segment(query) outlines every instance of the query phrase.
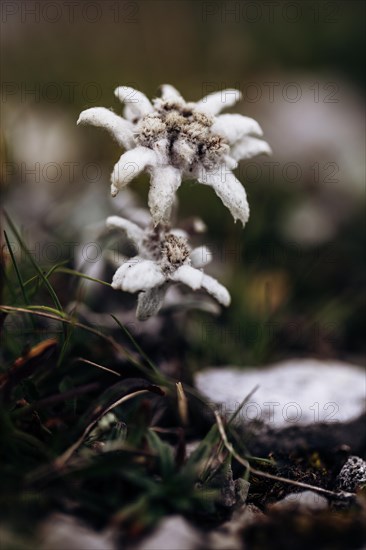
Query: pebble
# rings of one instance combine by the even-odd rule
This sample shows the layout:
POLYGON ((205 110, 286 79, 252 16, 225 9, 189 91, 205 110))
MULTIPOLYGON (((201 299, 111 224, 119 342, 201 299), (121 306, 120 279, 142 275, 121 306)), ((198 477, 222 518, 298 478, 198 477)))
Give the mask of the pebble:
POLYGON ((83 549, 94 550, 117 550, 117 545, 114 539, 115 534, 111 531, 98 532, 75 517, 59 513, 55 513, 46 520, 41 526, 39 536, 41 550, 79 550, 83 549))
POLYGON ((366 485, 366 461, 361 458, 357 456, 350 456, 346 462, 343 466, 339 474, 338 474, 336 482, 339 489, 350 492, 355 492, 359 488, 366 485))
POLYGON ((311 512, 311 513, 325 510, 329 507, 328 501, 325 497, 313 491, 307 490, 299 493, 293 493, 289 494, 281 500, 271 505, 269 509, 273 510, 290 511, 311 512))
POLYGON ((190 523, 181 516, 175 515, 163 519, 159 524, 152 534, 145 538, 138 546, 136 550, 196 550, 204 547, 203 543, 202 536, 190 523))

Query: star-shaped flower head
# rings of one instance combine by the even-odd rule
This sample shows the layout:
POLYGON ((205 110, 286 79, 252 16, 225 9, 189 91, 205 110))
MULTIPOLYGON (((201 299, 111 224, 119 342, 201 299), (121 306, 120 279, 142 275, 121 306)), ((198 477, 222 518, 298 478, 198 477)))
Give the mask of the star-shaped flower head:
POLYGON ((205 245, 192 250, 188 243, 186 233, 180 229, 170 229, 167 224, 160 224, 144 229, 133 223, 118 216, 112 216, 107 219, 107 227, 122 229, 138 250, 138 255, 125 261, 117 270, 113 277, 112 288, 134 293, 138 292, 137 319, 145 320, 157 313, 163 302, 166 290, 173 283, 182 283, 194 290, 204 289, 221 304, 227 307, 230 303, 230 295, 226 288, 215 279, 205 274, 200 268, 210 262, 212 256, 205 245))
POLYGON ((155 224, 168 221, 175 194, 184 178, 192 179, 196 178, 200 183, 211 186, 235 219, 239 219, 244 225, 249 217, 249 208, 244 188, 232 172, 239 160, 249 158, 262 153, 271 154, 271 148, 262 138, 262 130, 254 119, 237 114, 219 114, 222 110, 235 104, 242 97, 239 91, 230 89, 208 95, 196 103, 185 101, 177 90, 169 85, 163 85, 161 97, 150 102, 146 96, 132 88, 123 86, 116 89, 115 94, 125 105, 123 118, 103 107, 87 109, 81 113, 78 122, 102 127, 108 130, 126 151, 115 165, 111 178, 112 183, 111 190, 113 196, 142 171, 146 170, 150 175, 149 207, 155 224))

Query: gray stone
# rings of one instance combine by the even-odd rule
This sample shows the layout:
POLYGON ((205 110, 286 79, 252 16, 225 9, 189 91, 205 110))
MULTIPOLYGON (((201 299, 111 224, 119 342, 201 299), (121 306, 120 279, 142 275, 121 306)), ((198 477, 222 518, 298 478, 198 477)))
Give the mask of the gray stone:
POLYGON ((196 550, 204 547, 202 535, 182 517, 177 515, 163 519, 151 535, 145 538, 136 548, 136 550, 196 550))
POLYGON ((235 488, 236 506, 242 506, 246 502, 248 495, 250 486, 249 482, 241 478, 239 478, 234 481, 235 488))
POLYGON ((249 492, 250 483, 244 479, 240 478, 234 480, 231 465, 230 463, 224 463, 216 474, 206 486, 209 489, 217 490, 218 494, 215 501, 220 505, 226 508, 240 507, 245 503, 249 492))
POLYGON ((339 474, 338 474, 336 482, 339 489, 350 492, 353 492, 365 485, 366 485, 366 461, 359 457, 355 456, 350 456, 342 468, 339 474))

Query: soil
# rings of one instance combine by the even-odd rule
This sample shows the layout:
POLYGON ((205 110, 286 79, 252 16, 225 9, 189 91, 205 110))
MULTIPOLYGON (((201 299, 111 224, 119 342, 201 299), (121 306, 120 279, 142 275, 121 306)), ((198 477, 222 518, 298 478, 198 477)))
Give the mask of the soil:
MULTIPOLYGON (((331 498, 328 509, 311 512, 300 507, 291 509, 278 509, 274 504, 290 493, 300 493, 303 489, 259 477, 252 476, 250 489, 247 503, 256 505, 265 514, 243 530, 242 538, 247 549, 307 549, 311 548, 338 549, 362 548, 366 541, 366 494, 361 490, 355 498, 346 502, 331 498)), ((276 461, 276 472, 270 466, 267 470, 277 475, 333 491, 339 491, 336 480, 338 473, 351 454, 366 458, 366 414, 356 420, 348 423, 316 424, 305 426, 294 426, 279 430, 263 427, 251 427, 249 437, 247 428, 241 433, 252 456, 272 458, 276 461)), ((236 474, 240 473, 241 467, 237 464, 234 470, 236 474)))

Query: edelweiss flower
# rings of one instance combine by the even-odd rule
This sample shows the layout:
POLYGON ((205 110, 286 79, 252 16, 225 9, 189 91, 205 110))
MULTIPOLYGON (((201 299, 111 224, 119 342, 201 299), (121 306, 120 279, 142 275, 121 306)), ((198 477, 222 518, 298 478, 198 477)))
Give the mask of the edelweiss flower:
POLYGON ((127 149, 115 166, 111 176, 113 196, 142 171, 146 170, 151 176, 149 196, 149 207, 155 224, 167 222, 176 192, 184 177, 195 178, 201 183, 211 186, 235 219, 239 219, 244 225, 249 217, 249 208, 244 188, 232 172, 239 160, 250 158, 261 153, 269 154, 271 150, 268 144, 261 139, 262 131, 256 120, 237 114, 219 114, 221 110, 234 104, 242 97, 239 91, 230 89, 208 95, 196 103, 185 101, 176 89, 169 85, 163 85, 161 98, 156 98, 152 102, 143 94, 129 87, 118 87, 114 94, 125 104, 124 119, 106 108, 98 107, 85 110, 80 115, 78 123, 86 123, 105 128, 111 133, 120 145, 127 149))
POLYGON ((180 229, 169 229, 168 224, 159 224, 144 230, 137 225, 119 216, 110 216, 106 222, 108 228, 118 228, 124 231, 129 239, 134 243, 138 251, 138 255, 126 261, 117 269, 112 281, 112 288, 134 293, 139 291, 137 313, 138 319, 145 320, 157 313, 161 306, 168 286, 172 283, 182 283, 194 290, 204 289, 221 304, 227 307, 230 303, 230 296, 227 290, 213 278, 205 274, 200 268, 207 264, 211 259, 211 255, 205 245, 191 250, 186 239, 186 233, 180 229))

